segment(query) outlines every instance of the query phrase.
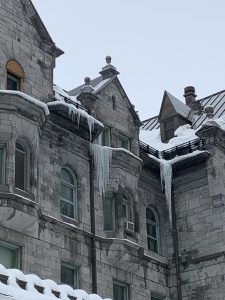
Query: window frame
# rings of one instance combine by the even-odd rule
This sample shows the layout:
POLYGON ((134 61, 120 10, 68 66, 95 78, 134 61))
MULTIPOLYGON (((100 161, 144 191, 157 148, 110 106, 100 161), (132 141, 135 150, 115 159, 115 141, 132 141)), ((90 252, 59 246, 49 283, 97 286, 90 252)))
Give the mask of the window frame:
POLYGON ((166 297, 153 293, 151 293, 151 300, 164 300, 165 298, 166 297))
POLYGON ((6 169, 6 145, 4 144, 0 144, 0 152, 2 149, 2 162, 0 159, 0 185, 5 185, 6 169))
POLYGON ((115 298, 114 291, 114 286, 118 286, 124 289, 124 299, 122 300, 130 300, 130 285, 121 281, 119 281, 115 279, 113 279, 113 299, 116 300, 118 299, 115 298))
POLYGON ((103 227, 104 231, 108 231, 113 232, 115 231, 115 223, 116 225, 115 214, 116 209, 115 206, 115 198, 113 194, 114 193, 106 193, 102 200, 103 202, 103 227), (105 211, 106 211, 104 204, 107 200, 110 200, 111 202, 111 217, 112 221, 111 225, 111 229, 106 229, 106 224, 105 219, 106 215, 105 211))
POLYGON ((8 80, 10 76, 14 77, 18 80, 17 87, 16 91, 22 91, 23 89, 24 75, 24 71, 21 65, 14 59, 11 59, 7 61, 6 66, 6 88, 8 91, 8 80))
POLYGON ((78 218, 78 213, 77 188, 78 183, 77 182, 77 177, 73 171, 69 168, 65 166, 61 168, 60 175, 60 214, 65 217, 73 220, 77 220, 78 218), (73 200, 71 203, 71 201, 67 199, 62 197, 61 191, 61 187, 62 185, 66 186, 68 188, 72 189, 73 193, 73 200), (67 203, 73 206, 73 217, 63 213, 61 209, 61 204, 62 202, 67 203), (72 184, 61 179, 61 174, 62 170, 64 170, 70 174, 72 176, 73 180, 73 184, 72 184))
POLYGON ((101 134, 101 145, 104 146, 110 147, 111 143, 111 128, 109 126, 105 125, 104 124, 104 128, 101 134), (108 135, 107 139, 108 137, 108 145, 107 143, 103 143, 103 137, 106 133, 108 135))
MULTIPOLYGON (((29 192, 30 186, 30 178, 31 164, 30 162, 31 158, 31 153, 29 148, 26 142, 23 142, 25 141, 19 138, 16 140, 15 147, 15 187, 23 191, 28 192, 29 192), (24 182, 23 188, 20 187, 16 185, 16 174, 17 170, 16 163, 16 152, 23 153, 24 153, 24 168, 23 172, 24 182), (19 144, 24 150, 24 152, 22 152, 22 150, 17 148, 17 144, 19 144)), ((19 169, 18 171, 19 173, 17 174, 21 175, 21 171, 19 169)))
POLYGON ((125 135, 121 133, 118 134, 119 148, 127 149, 126 150, 130 151, 131 149, 131 143, 130 138, 125 135), (122 143, 125 143, 123 142, 127 143, 127 146, 125 147, 122 146, 122 143))
POLYGON ((6 241, 0 240, 0 247, 2 247, 6 249, 11 250, 15 252, 15 261, 12 267, 10 268, 15 268, 20 269, 21 265, 21 247, 7 242, 6 241))
POLYGON ((155 209, 151 206, 147 206, 146 211, 146 227, 147 241, 147 245, 148 251, 151 251, 159 255, 160 255, 160 232, 159 219, 158 214, 155 209), (155 227, 156 235, 156 237, 152 236, 153 235, 148 234, 148 224, 155 227), (149 239, 152 240, 156 241, 157 249, 157 251, 153 251, 155 250, 149 248, 149 239), (147 210, 150 210, 153 214, 155 218, 156 222, 155 222, 151 220, 147 219, 147 210))
POLYGON ((69 269, 74 271, 73 277, 73 281, 74 283, 72 287, 74 289, 79 289, 80 285, 80 267, 69 263, 64 261, 61 261, 60 278, 61 284, 67 284, 68 286, 68 283, 62 282, 61 277, 62 279, 62 267, 69 269))
POLYGON ((133 201, 131 197, 128 193, 124 192, 122 194, 122 198, 123 214, 123 218, 126 219, 126 222, 130 222, 134 223, 134 214, 133 205, 133 201), (126 208, 126 216, 124 216, 124 204, 126 208))

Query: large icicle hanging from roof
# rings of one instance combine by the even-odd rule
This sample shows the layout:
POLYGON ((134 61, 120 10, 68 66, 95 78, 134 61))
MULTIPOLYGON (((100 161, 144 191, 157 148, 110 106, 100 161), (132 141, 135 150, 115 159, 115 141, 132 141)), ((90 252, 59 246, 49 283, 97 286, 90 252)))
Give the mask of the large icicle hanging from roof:
POLYGON ((169 213, 169 218, 171 225, 172 223, 172 215, 171 198, 172 180, 172 162, 161 159, 160 160, 160 167, 161 183, 162 189, 165 188, 165 193, 167 205, 169 213))
POLYGON ((99 189, 99 190, 102 195, 105 193, 110 172, 110 165, 112 157, 112 149, 108 147, 99 145, 97 144, 90 144, 90 152, 94 159, 94 163, 96 170, 96 179, 99 189))

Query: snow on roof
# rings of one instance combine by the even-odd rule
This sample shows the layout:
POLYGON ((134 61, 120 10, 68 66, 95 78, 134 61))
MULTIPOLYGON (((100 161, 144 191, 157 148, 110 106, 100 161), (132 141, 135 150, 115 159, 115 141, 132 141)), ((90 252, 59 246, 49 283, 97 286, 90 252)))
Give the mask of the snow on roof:
POLYGON ((176 112, 185 118, 188 118, 190 111, 191 110, 190 107, 189 107, 181 101, 179 100, 174 96, 167 91, 166 92, 176 112))
MULTIPOLYGON (((84 290, 78 289, 75 290, 71 287, 67 285, 57 285, 54 281, 50 280, 41 280, 38 276, 31 274, 27 275, 23 274, 20 270, 14 269, 7 269, 2 265, 0 265, 0 275, 7 276, 5 279, 7 280, 7 284, 2 283, 2 276, 1 276, 0 289, 0 299, 19 300, 50 300, 54 299, 69 300, 73 299, 82 300, 103 300, 99 295, 93 294, 88 295, 84 290), (21 284, 20 281, 25 285, 23 289, 21 284), (39 291, 41 287, 43 289, 43 293, 39 291)), ((112 300, 110 299, 103 299, 106 300, 112 300)))
POLYGON ((76 103, 81 104, 79 100, 77 100, 76 96, 71 96, 63 89, 59 86, 54 84, 53 87, 53 88, 55 95, 55 99, 58 101, 65 101, 65 99, 67 99, 71 100, 71 101, 76 103))
POLYGON ((176 130, 174 134, 175 136, 174 138, 170 139, 168 143, 163 143, 161 140, 160 133, 160 129, 155 129, 150 131, 148 130, 140 130, 140 134, 139 139, 143 142, 147 144, 157 150, 162 151, 187 142, 198 138, 195 134, 195 130, 191 128, 192 127, 188 124, 181 126, 176 130))
POLYGON ((10 90, 0 90, 0 94, 19 95, 17 96, 19 96, 31 103, 32 103, 37 106, 43 109, 45 113, 46 117, 49 113, 48 106, 43 102, 22 92, 18 91, 10 90))

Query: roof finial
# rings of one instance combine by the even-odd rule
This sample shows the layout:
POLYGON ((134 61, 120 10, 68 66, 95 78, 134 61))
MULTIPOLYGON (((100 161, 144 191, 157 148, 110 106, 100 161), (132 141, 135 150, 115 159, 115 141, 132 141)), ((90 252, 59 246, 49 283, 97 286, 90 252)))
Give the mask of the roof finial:
POLYGON ((91 81, 90 77, 86 77, 84 78, 85 86, 87 86, 91 85, 91 81))
POLYGON ((106 56, 106 62, 107 64, 111 64, 111 60, 112 60, 111 56, 106 56))

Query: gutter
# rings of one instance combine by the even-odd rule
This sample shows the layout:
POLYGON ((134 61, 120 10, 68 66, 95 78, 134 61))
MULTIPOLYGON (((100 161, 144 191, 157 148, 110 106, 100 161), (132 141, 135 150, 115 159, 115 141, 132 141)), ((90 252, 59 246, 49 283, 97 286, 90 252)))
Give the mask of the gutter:
POLYGON ((95 221, 95 199, 94 194, 95 196, 94 189, 94 162, 92 157, 90 155, 90 210, 91 230, 92 236, 91 247, 91 251, 92 271, 92 293, 97 294, 97 277, 96 258, 96 240, 95 221))
POLYGON ((180 271, 180 257, 179 253, 178 234, 176 222, 176 210, 174 196, 174 192, 173 187, 172 185, 171 192, 171 205, 172 223, 172 233, 174 248, 174 255, 176 272, 177 284, 177 298, 178 300, 182 300, 181 278, 180 271))

